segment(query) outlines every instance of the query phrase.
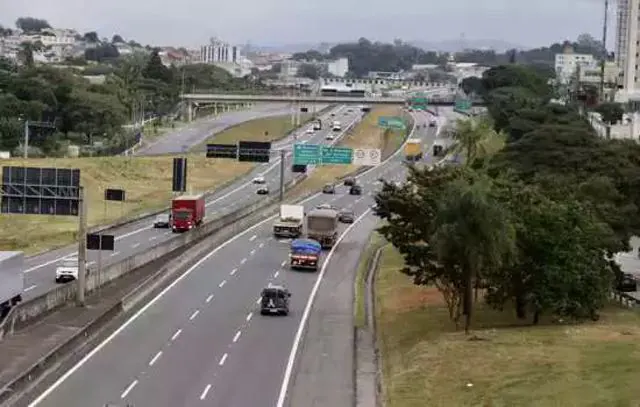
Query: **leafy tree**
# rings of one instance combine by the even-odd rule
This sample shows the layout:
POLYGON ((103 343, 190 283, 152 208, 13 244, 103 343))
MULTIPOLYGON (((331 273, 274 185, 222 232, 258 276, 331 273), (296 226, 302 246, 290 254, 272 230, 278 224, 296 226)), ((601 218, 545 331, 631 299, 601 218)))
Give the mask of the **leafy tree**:
POLYGON ((299 68, 297 76, 313 79, 318 79, 321 75, 322 71, 320 67, 318 65, 312 64, 302 64, 299 68))
POLYGON ((511 120, 516 116, 518 111, 529 109, 539 109, 543 102, 532 92, 528 89, 523 87, 500 87, 492 90, 484 97, 487 103, 487 109, 494 122, 495 129, 498 131, 506 130, 511 120))
POLYGON ((292 59, 298 61, 321 61, 326 60, 327 56, 316 50, 308 50, 310 51, 295 53, 292 55, 292 59))
POLYGON ((27 33, 36 33, 41 31, 44 29, 51 28, 50 24, 46 20, 29 17, 21 17, 16 20, 15 24, 17 28, 27 33))
POLYGON ((548 78, 543 77, 537 72, 526 66, 510 64, 512 65, 501 65, 490 69, 484 72, 482 80, 483 84, 483 89, 487 92, 491 92, 499 88, 522 88, 527 90, 538 97, 545 99, 549 99, 553 93, 551 87, 548 83, 548 78))
POLYGON ((21 44, 21 48, 18 54, 20 60, 26 67, 31 68, 35 65, 34 57, 34 53, 41 52, 44 48, 42 42, 38 41, 32 42, 28 41, 21 44))
POLYGON ((4 28, 1 24, 0 27, 0 37, 5 37, 13 35, 13 30, 9 28, 5 27, 4 28))
POLYGON ((486 158, 493 153, 496 144, 501 144, 505 138, 503 134, 497 133, 494 129, 490 120, 486 117, 482 117, 469 119, 461 119, 456 122, 455 130, 453 130, 451 136, 453 143, 446 153, 457 157, 462 155, 465 165, 470 166, 474 164, 476 160, 486 158))
POLYGON ((154 49, 143 71, 143 76, 146 78, 153 79, 165 82, 170 82, 172 78, 170 70, 163 64, 161 59, 159 55, 159 49, 154 49))
POLYGON ((607 130, 606 136, 609 140, 611 137, 611 126, 623 119, 624 110, 621 104, 612 102, 606 102, 597 106, 596 110, 602 117, 603 122, 607 124, 606 130, 607 130))
POLYGON ((89 32, 88 32, 83 35, 83 40, 91 44, 96 44, 100 42, 99 36, 98 36, 97 32, 93 31, 89 32))
POLYGON ((102 62, 114 59, 119 57, 119 52, 117 48, 112 44, 101 44, 95 47, 86 49, 85 52, 85 60, 90 61, 102 62))
POLYGON ((471 77, 467 77, 462 80, 460 84, 460 88, 468 95, 475 94, 479 95, 484 93, 483 83, 481 79, 472 75, 471 77))
POLYGON ((119 34, 115 34, 112 38, 111 42, 112 44, 119 43, 126 43, 126 42, 119 34))

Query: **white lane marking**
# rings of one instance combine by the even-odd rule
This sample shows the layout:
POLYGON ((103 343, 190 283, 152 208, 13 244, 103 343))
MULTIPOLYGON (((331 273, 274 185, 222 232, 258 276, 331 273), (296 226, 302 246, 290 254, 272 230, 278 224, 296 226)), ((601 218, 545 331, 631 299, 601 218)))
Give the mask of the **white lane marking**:
POLYGON ((337 248, 341 242, 354 227, 372 211, 368 209, 356 219, 353 224, 349 225, 340 236, 326 257, 324 261, 320 272, 313 287, 306 305, 295 336, 287 363, 276 407, 284 407, 284 404, 297 354, 312 306, 329 264, 337 248))
POLYGON ((252 249, 250 252, 250 255, 254 255, 256 251, 256 249, 252 249))
POLYGON ((261 300, 261 297, 258 297, 256 301, 256 304, 260 304, 261 300))
POLYGON ((219 366, 223 366, 228 356, 228 355, 226 352, 222 357, 219 362, 219 366))
POLYGON ((246 320, 246 321, 250 321, 253 315, 253 312, 251 312, 247 315, 246 320))
POLYGON ((230 272, 230 276, 231 274, 232 276, 236 273, 238 269, 236 268, 235 268, 230 272))
POLYGON ((159 351, 150 361, 148 365, 151 366, 153 366, 155 363, 161 356, 163 352, 161 351, 159 351))
POLYGON ((159 237, 157 236, 153 236, 149 238, 149 241, 152 241, 157 239, 159 237))
POLYGON ((257 235, 253 235, 249 240, 250 241, 254 241, 257 237, 257 235))
POLYGON ((223 280, 219 285, 220 289, 221 288, 226 284, 226 280, 223 280))
POLYGON ((274 278, 277 278, 279 274, 279 271, 276 271, 274 274, 274 278))
POLYGON ((208 303, 214 298, 214 295, 212 294, 207 297, 205 302, 208 303))
POLYGON ((192 320, 196 318, 200 311, 199 310, 195 310, 191 316, 190 316, 189 320, 192 320))
POLYGON ((247 259, 245 258, 243 258, 240 263, 242 264, 246 263, 247 259))
POLYGON ((241 331, 239 330, 238 330, 235 335, 232 341, 234 343, 236 343, 241 335, 241 331))
POLYGON ((206 397, 212 386, 210 385, 212 384, 207 384, 207 385, 204 389, 200 396, 200 400, 204 400, 206 397))
POLYGON ((171 338, 171 341, 175 341, 178 338, 182 331, 182 329, 178 329, 171 338))
MULTIPOLYGON (((126 329, 150 308, 162 298, 172 289, 188 276, 221 250, 242 237, 265 224, 271 222, 279 216, 275 215, 260 222, 259 222, 221 244, 210 252, 205 255, 153 298, 106 338, 59 378, 33 401, 27 407, 35 407, 44 400, 72 375, 89 361, 94 356, 126 329)), ((380 164, 385 165, 391 160, 396 158, 403 151, 402 146, 397 151, 380 164)), ((355 178, 359 179, 380 168, 380 166, 376 166, 364 172, 355 178)), ((321 193, 317 193, 299 202, 299 205, 310 201, 322 195, 321 193)), ((171 339, 174 340, 180 335, 181 330, 178 330, 171 339)), ((247 317, 247 321, 251 320, 252 312, 247 317)), ((43 266, 42 265, 31 269, 34 270, 43 266)), ((413 129, 409 137, 413 134, 413 129)), ((55 263, 54 261, 47 264, 55 263)), ((281 403, 278 407, 282 407, 281 403)))
MULTIPOLYGON (((247 187, 253 184, 251 180, 240 185, 236 188, 221 196, 211 201, 205 203, 206 207, 210 206, 247 187)), ((43 263, 25 270, 24 273, 28 273, 38 269, 58 262, 69 256, 78 255, 77 251, 69 254, 43 263)), ((117 241, 153 228, 153 224, 149 226, 145 226, 127 233, 115 237, 115 241, 117 241)), ((337 136, 329 145, 335 144, 346 132, 349 127, 356 123, 360 116, 358 114, 357 117, 340 133, 337 136)), ((263 175, 279 166, 280 158, 277 158, 274 162, 274 164, 270 166, 263 172, 259 175, 265 176, 263 175)), ((386 163, 388 159, 396 155, 395 154, 386 159, 381 165, 386 163)), ((342 106, 336 109, 341 109, 345 106, 342 106)), ((290 153, 285 156, 288 157, 292 154, 290 153)), ((372 167, 371 171, 377 167, 372 167)))
POLYGON ((112 255, 109 256, 114 257, 120 254, 120 252, 116 251, 110 254, 112 255))
POLYGON ((282 268, 283 267, 286 265, 287 261, 283 261, 281 264, 282 268))
POLYGON ((136 379, 127 387, 121 395, 121 399, 123 399, 127 397, 127 396, 133 389, 138 383, 138 380, 136 379))
POLYGON ((38 286, 34 285, 32 285, 28 287, 23 290, 25 292, 31 291, 32 290, 36 288, 38 286))
POLYGON ((134 243, 132 246, 132 248, 136 248, 141 245, 140 244, 140 243, 134 243))
POLYGON ((264 243, 260 243, 259 246, 259 248, 263 248, 264 247, 264 243))

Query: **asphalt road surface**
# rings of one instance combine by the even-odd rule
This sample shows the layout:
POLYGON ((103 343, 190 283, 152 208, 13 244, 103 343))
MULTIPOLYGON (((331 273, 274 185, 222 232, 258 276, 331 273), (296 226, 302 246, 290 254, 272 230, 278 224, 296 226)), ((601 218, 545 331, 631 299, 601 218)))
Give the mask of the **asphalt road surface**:
MULTIPOLYGON (((278 153, 274 153, 270 163, 260 164, 251 173, 229 186, 218 191, 207 199, 206 217, 223 215, 264 198, 256 193, 257 186, 250 181, 258 175, 264 176, 271 193, 278 193, 280 168, 278 153)), ((136 222, 112 231, 116 238, 115 252, 88 252, 89 267, 95 269, 99 263, 105 266, 142 251, 174 236, 169 229, 153 229, 153 219, 136 222), (97 256, 101 256, 100 263, 97 256)), ((25 300, 40 295, 55 286, 55 268, 63 258, 78 254, 75 246, 45 253, 26 259, 25 281, 25 300)), ((321 144, 336 143, 344 132, 332 132, 329 125, 333 119, 329 112, 322 118, 325 124, 323 130, 310 134, 305 133, 308 126, 295 132, 292 136, 273 144, 274 149, 290 147, 295 135, 299 142, 321 144), (337 137, 333 140, 325 140, 329 132, 337 137)), ((340 106, 333 110, 336 120, 340 120, 346 129, 348 124, 358 121, 363 117, 359 109, 340 106)), ((291 152, 287 152, 285 182, 291 179, 293 175, 290 170, 291 164, 291 152)))
MULTIPOLYGON (((291 271, 287 267, 290 240, 273 238, 272 231, 274 218, 255 225, 205 256, 155 299, 151 301, 33 402, 31 406, 51 407, 66 406, 72 407, 101 406, 107 404, 164 407, 218 406, 223 407, 276 406, 288 360, 307 302, 320 273, 291 271), (288 286, 292 293, 290 314, 286 317, 266 317, 259 314, 258 302, 261 289, 271 282, 288 286)), ((339 186, 335 195, 317 194, 303 202, 307 209, 326 203, 353 210, 358 219, 346 237, 337 247, 331 264, 341 264, 341 258, 352 257, 356 245, 350 244, 367 238, 372 220, 368 214, 381 177, 387 180, 402 180, 406 171, 401 154, 396 154, 379 166, 359 177, 358 181, 363 187, 363 196, 349 196, 346 187, 339 186), (361 229, 361 221, 370 225, 361 229)), ((435 136, 435 130, 422 127, 417 134, 431 144, 435 136)), ((422 123, 427 120, 427 113, 415 113, 422 123)), ((347 229, 347 225, 341 225, 341 233, 347 229)))
MULTIPOLYGON (((137 150, 135 155, 159 155, 184 152, 204 142, 211 137, 212 134, 221 132, 235 125, 252 120, 266 117, 286 115, 291 113, 291 109, 290 105, 284 104, 258 104, 247 110, 243 110, 226 112, 216 116, 210 116, 194 122, 180 129, 177 129, 163 136, 148 146, 137 150)), ((318 105, 317 111, 326 108, 328 105, 318 105)))

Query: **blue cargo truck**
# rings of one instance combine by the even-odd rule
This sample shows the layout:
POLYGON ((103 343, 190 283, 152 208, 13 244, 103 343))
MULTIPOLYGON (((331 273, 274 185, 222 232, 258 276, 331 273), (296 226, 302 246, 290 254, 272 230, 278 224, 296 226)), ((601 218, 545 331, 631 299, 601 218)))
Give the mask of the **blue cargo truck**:
POLYGON ((319 260, 322 249, 321 245, 317 241, 310 239, 297 239, 292 241, 290 249, 290 269, 308 269, 317 271, 319 266, 319 260))

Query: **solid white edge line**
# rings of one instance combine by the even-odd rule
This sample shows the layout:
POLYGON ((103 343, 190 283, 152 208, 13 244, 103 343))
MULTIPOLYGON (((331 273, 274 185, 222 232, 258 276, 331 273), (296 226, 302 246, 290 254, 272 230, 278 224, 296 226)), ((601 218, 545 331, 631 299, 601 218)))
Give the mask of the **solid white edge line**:
MULTIPOLYGON (((172 289, 199 267, 222 249, 249 233, 267 223, 275 219, 280 215, 275 215, 259 222, 221 244, 210 252, 205 255, 153 298, 119 327, 59 378, 27 406, 30 407, 35 407, 44 400, 75 372, 77 371, 95 355, 99 352, 117 336, 162 298, 166 293, 172 289)), ((397 151, 381 163, 381 167, 386 164, 402 152, 402 145, 397 151)), ((324 194, 317 193, 299 202, 301 204, 310 201, 324 194)), ((379 168, 380 166, 375 166, 355 177, 360 178, 379 168)), ((173 341, 180 334, 181 330, 179 330, 174 334, 173 341)), ((414 126, 411 132, 407 138, 411 136, 415 130, 415 119, 414 126)), ((252 318, 252 312, 247 317, 247 322, 252 318)))
POLYGON ((276 407, 284 407, 285 402, 294 366, 299 348, 314 301, 330 262, 338 246, 351 230, 364 218, 371 213, 371 209, 368 209, 363 213, 350 225, 344 231, 334 245, 324 260, 323 265, 313 287, 306 305, 295 336, 287 363, 277 402, 276 407))

